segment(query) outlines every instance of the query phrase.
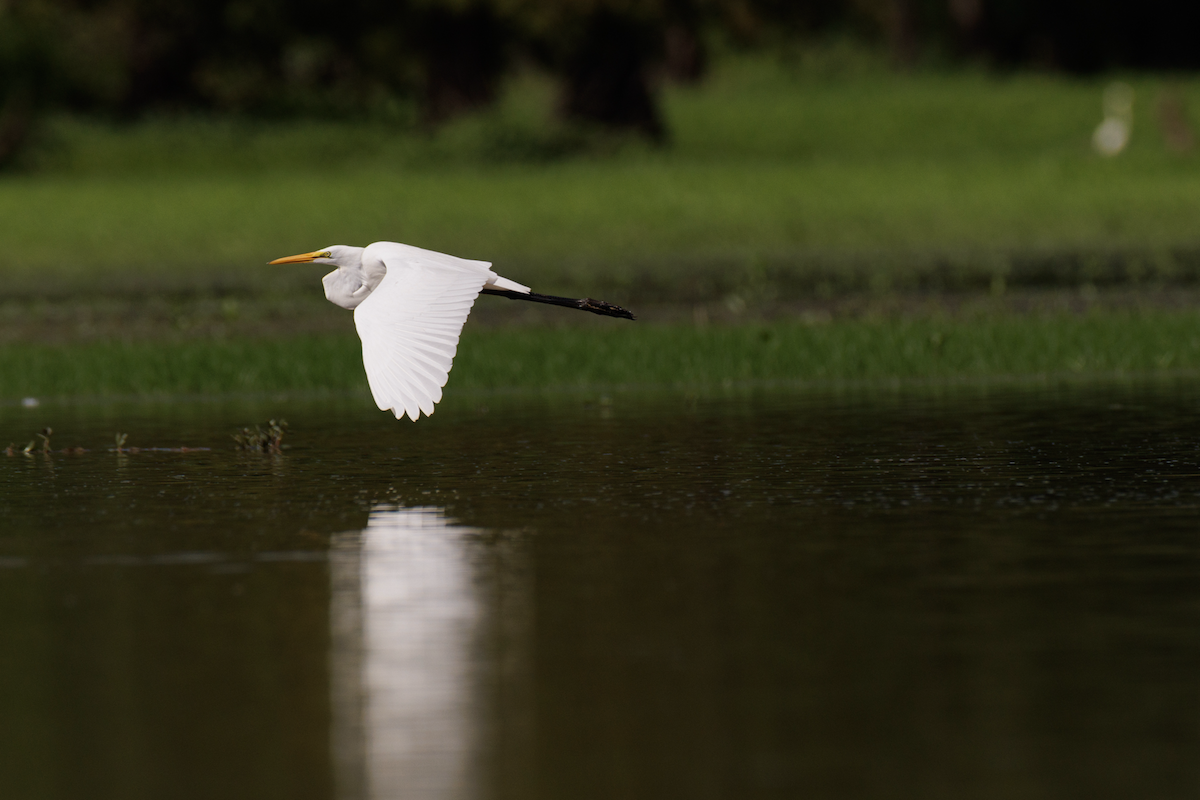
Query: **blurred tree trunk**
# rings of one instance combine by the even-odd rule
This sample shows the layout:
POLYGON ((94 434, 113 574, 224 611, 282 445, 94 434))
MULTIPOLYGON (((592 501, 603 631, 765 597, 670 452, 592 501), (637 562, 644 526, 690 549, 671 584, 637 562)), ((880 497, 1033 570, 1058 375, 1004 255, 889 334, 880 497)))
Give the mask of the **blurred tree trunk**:
POLYGON ((889 46, 893 60, 899 67, 906 68, 912 66, 916 61, 919 54, 919 42, 917 26, 917 11, 914 0, 888 0, 885 19, 886 29, 889 46))
POLYGON ((664 47, 664 72, 667 78, 680 84, 696 84, 707 74, 708 62, 708 54, 703 42, 692 28, 681 24, 672 24, 665 30, 664 47))
POLYGON ((12 92, 0 110, 0 169, 7 167, 13 162, 29 138, 33 126, 34 116, 34 105, 31 92, 18 89, 12 92))
POLYGON ((563 73, 565 81, 561 105, 564 117, 596 123, 611 128, 637 131, 656 142, 666 141, 666 130, 650 84, 651 69, 661 55, 662 35, 647 24, 606 10, 590 14, 584 22, 580 36, 566 57, 563 73))
POLYGON ((507 65, 507 38, 504 24, 490 6, 475 5, 463 10, 435 6, 426 13, 421 30, 420 44, 424 73, 421 101, 422 122, 427 126, 433 126, 464 113, 491 105, 498 97, 500 84, 507 65))
POLYGON ((54 15, 38 13, 46 10, 31 3, 8 4, 0 0, 0 168, 10 166, 30 139, 37 116, 43 109, 54 105, 59 89, 63 51, 57 45, 54 15))
POLYGON ((977 51, 979 47, 978 34, 984 11, 983 0, 947 0, 947 12, 953 24, 957 48, 960 53, 971 54, 977 51))

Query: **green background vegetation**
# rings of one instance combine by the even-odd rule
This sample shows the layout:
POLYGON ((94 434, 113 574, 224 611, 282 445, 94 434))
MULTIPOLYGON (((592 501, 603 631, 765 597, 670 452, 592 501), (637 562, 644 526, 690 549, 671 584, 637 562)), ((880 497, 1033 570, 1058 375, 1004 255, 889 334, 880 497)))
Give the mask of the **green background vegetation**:
POLYGON ((547 88, 527 80, 496 111, 460 122, 433 139, 376 125, 150 121, 125 128, 61 119, 40 171, 0 181, 0 218, 4 219, 8 281, 42 290, 134 281, 155 289, 214 285, 265 288, 281 281, 280 271, 256 269, 271 257, 330 244, 394 239, 493 262, 517 277, 564 290, 654 292, 666 299, 702 299, 764 270, 779 286, 825 280, 848 285, 918 283, 948 269, 965 281, 1005 274, 1028 262, 1077 270, 1080 258, 1134 254, 1145 263, 1124 264, 1135 277, 1187 268, 1199 242, 1200 168, 1196 159, 1173 152, 1163 142, 1155 108, 1165 95, 1200 107, 1200 81, 1134 79, 1138 98, 1132 146, 1118 158, 1102 159, 1090 147, 1104 83, 1032 76, 998 78, 969 74, 895 75, 881 71, 833 79, 808 79, 768 61, 734 63, 701 89, 671 89, 664 101, 678 139, 668 150, 602 139, 553 150, 562 133, 535 117, 547 88))
MULTIPOLYGON (((818 389, 845 383, 954 382, 1021 378, 1142 377, 1165 372, 1194 374, 1200 367, 1200 311, 1145 314, 1120 313, 1025 318, 861 320, 812 325, 790 321, 706 327, 659 325, 549 331, 539 328, 475 329, 464 336, 447 391, 664 389, 745 388, 768 385, 818 389)), ((291 338, 116 342, 52 346, 27 344, 0 346, 0 395, 79 398, 245 393, 366 391, 357 339, 351 334, 291 338)))
POLYGON ((494 109, 451 123, 435 136, 372 121, 293 123, 167 116, 121 125, 71 116, 55 117, 24 171, 0 180, 4 246, 0 397, 363 389, 351 318, 320 299, 319 269, 266 267, 270 258, 332 244, 392 239, 495 262, 498 271, 547 293, 595 296, 628 305, 641 315, 633 324, 561 312, 528 317, 519 305, 484 297, 467 327, 450 388, 694 385, 744 381, 821 382, 1058 374, 1139 374, 1195 369, 1194 314, 1178 307, 1200 273, 1200 163, 1166 144, 1159 114, 1162 103, 1200 109, 1200 80, 1133 75, 1136 98, 1132 144, 1110 160, 1093 153, 1089 138, 1100 118, 1104 80, 929 70, 895 74, 867 51, 834 47, 818 63, 742 57, 722 62, 705 85, 667 88, 662 101, 675 139, 668 149, 548 120, 553 87, 535 74, 515 82, 494 109))

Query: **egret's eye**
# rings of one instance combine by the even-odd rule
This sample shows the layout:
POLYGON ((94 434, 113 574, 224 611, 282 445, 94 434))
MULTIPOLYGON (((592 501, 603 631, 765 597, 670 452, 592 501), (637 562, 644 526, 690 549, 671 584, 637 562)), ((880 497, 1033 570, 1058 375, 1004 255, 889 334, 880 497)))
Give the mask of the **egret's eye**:
POLYGON ((320 253, 319 252, 318 257, 323 258, 331 258, 332 256, 331 251, 324 251, 320 253))

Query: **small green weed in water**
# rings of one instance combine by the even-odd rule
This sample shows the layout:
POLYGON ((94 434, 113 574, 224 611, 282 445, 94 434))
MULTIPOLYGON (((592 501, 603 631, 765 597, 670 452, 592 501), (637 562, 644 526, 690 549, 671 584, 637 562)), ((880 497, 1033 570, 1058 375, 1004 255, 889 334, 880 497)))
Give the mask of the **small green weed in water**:
MULTIPOLYGON (((39 452, 46 456, 52 455, 55 451, 51 449, 50 437, 53 433, 52 428, 47 427, 35 434, 36 438, 32 440, 24 447, 18 450, 15 444, 11 443, 4 450, 5 456, 13 456, 19 453, 31 458, 35 452, 39 452), (41 439, 41 447, 37 446, 37 439, 41 439)), ((59 452, 63 454, 79 454, 88 452, 85 448, 78 446, 65 448, 59 452)))
POLYGON ((239 450, 267 453, 280 453, 282 449, 282 438, 288 426, 286 420, 281 419, 277 421, 273 419, 268 421, 266 430, 256 425, 253 430, 247 427, 236 433, 232 437, 239 450))
MULTIPOLYGON (((22 448, 11 442, 3 451, 5 455, 11 457, 19 454, 31 458, 38 453, 48 457, 52 455, 81 455, 92 451, 81 446, 67 447, 60 450, 52 450, 50 440, 53 430, 48 427, 35 434, 35 438, 22 448), (39 448, 38 439, 42 442, 39 448)), ((108 448, 108 452, 115 452, 121 454, 134 454, 144 452, 169 453, 189 453, 211 450, 206 447, 146 447, 126 446, 128 435, 124 433, 116 433, 114 439, 115 447, 108 448)), ((283 434, 280 430, 273 440, 274 446, 278 447, 278 438, 283 434)), ((269 428, 265 435, 271 435, 276 428, 269 428)), ((281 423, 285 428, 287 423, 281 423)))
POLYGON ((143 452, 151 452, 186 453, 202 451, 207 451, 211 448, 203 447, 190 447, 186 446, 176 447, 149 447, 127 446, 128 433, 116 433, 114 437, 115 448, 109 448, 109 452, 115 452, 119 454, 135 454, 143 452))

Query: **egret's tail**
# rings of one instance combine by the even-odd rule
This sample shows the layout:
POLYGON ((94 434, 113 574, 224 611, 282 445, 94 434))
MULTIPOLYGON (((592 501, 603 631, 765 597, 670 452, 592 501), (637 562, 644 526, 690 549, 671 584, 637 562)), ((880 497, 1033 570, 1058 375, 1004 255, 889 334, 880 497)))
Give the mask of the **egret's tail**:
POLYGON ((537 302, 588 311, 592 313, 633 320, 637 319, 631 312, 619 306, 602 301, 589 298, 577 299, 543 295, 531 292, 526 293, 495 289, 483 289, 481 293, 505 297, 509 299, 537 302))
POLYGON ((491 291, 502 290, 525 294, 531 292, 530 287, 523 285, 511 280, 492 273, 492 277, 485 283, 485 290, 491 291))

